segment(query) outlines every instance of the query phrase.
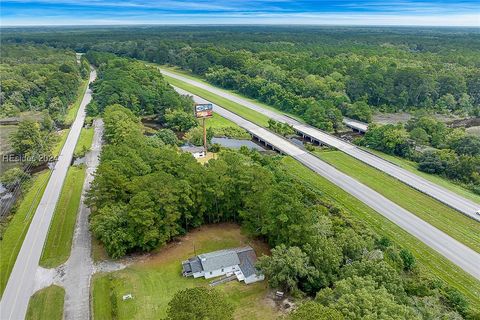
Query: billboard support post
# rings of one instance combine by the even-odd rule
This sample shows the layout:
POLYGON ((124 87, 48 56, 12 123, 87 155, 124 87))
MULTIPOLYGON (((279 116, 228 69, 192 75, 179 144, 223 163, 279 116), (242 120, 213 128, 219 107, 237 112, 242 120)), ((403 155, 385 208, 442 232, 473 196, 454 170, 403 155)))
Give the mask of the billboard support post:
POLYGON ((205 156, 207 153, 207 143, 206 126, 206 118, 202 118, 203 122, 203 140, 204 144, 205 156))
POLYGON ((207 154, 207 135, 206 122, 206 118, 212 117, 213 113, 213 106, 210 102, 205 104, 195 104, 194 108, 195 116, 198 119, 202 118, 203 130, 203 143, 205 155, 207 154))

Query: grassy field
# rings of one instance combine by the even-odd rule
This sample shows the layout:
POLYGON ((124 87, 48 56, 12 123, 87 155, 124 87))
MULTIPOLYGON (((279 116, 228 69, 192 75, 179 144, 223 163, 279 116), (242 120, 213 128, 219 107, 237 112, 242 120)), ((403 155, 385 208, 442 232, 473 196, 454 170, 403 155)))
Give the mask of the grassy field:
POLYGON ((26 320, 61 320, 63 317, 63 309, 65 292, 64 289, 58 286, 53 285, 43 289, 35 293, 30 299, 26 316, 26 320))
POLYGON ((206 120, 206 124, 207 128, 210 128, 215 129, 220 128, 233 127, 241 129, 242 128, 235 123, 219 115, 214 113, 212 117, 207 119, 206 120))
POLYGON ((387 236, 399 245, 411 251, 415 256, 421 268, 427 273, 433 274, 459 290, 468 298, 472 306, 480 306, 480 282, 468 274, 420 241, 360 201, 322 177, 316 174, 293 159, 294 158, 287 157, 282 161, 290 173, 297 178, 307 183, 312 187, 317 189, 334 203, 343 208, 355 219, 380 235, 387 236))
POLYGON ((75 118, 79 108, 85 92, 87 90, 88 84, 88 80, 82 80, 82 82, 78 89, 77 93, 77 97, 75 101, 68 109, 64 119, 64 125, 68 125, 68 126, 72 124, 75 118))
POLYGON ((88 128, 82 128, 81 131, 79 138, 74 151, 74 156, 76 157, 80 157, 85 155, 90 149, 92 144, 94 133, 94 129, 95 128, 92 127, 88 128))
MULTIPOLYGON (((161 319, 165 316, 168 303, 176 291, 195 286, 207 286, 210 281, 203 279, 186 278, 181 276, 181 261, 195 255, 194 246, 197 254, 227 248, 248 245, 254 246, 258 256, 269 252, 265 244, 250 240, 241 233, 238 226, 231 224, 220 224, 201 227, 192 231, 178 242, 174 242, 148 257, 139 261, 123 270, 106 274, 96 274, 93 278, 93 311, 94 319, 161 319), (132 293, 133 299, 125 301, 121 299, 122 295, 132 293)), ((235 307, 235 319, 276 319, 276 309, 267 297, 266 281, 248 285, 234 281, 217 287, 235 307), (246 305, 250 306, 248 308, 242 307, 246 305)))
POLYGON ((370 152, 375 154, 380 157, 393 163, 413 173, 441 186, 466 198, 476 202, 480 204, 480 196, 467 189, 444 178, 437 175, 429 174, 421 171, 417 169, 417 164, 412 161, 398 157, 386 154, 382 152, 370 149, 366 149, 370 152))
POLYGON ((246 139, 250 140, 251 138, 250 134, 245 130, 239 126, 235 123, 215 113, 211 118, 206 119, 206 127, 212 129, 214 133, 214 136, 219 137, 227 137, 237 139, 246 139))
POLYGON ((46 268, 50 268, 58 266, 66 261, 69 257, 75 224, 83 185, 85 177, 85 166, 71 166, 68 170, 66 178, 61 191, 60 197, 57 203, 52 221, 49 230, 46 242, 40 260, 40 265, 46 268))
POLYGON ((55 134, 57 135, 57 142, 54 146, 52 150, 52 154, 57 157, 60 153, 66 141, 70 129, 64 129, 59 131, 58 130, 55 134))
POLYGON ((255 111, 236 103, 205 90, 167 76, 164 76, 170 84, 178 87, 188 91, 210 101, 211 102, 221 106, 226 109, 237 114, 242 117, 261 126, 267 127, 268 123, 268 117, 255 111))
POLYGON ((464 215, 421 192, 410 187, 398 180, 340 151, 318 151, 314 153, 325 161, 333 166, 383 195, 397 204, 418 216, 422 219, 478 252, 480 252, 480 225, 474 222, 469 218, 464 215))
POLYGON ((8 223, 8 225, 4 232, 0 241, 0 291, 2 295, 6 285, 17 256, 22 244, 33 216, 42 196, 51 172, 50 170, 46 170, 33 176, 31 180, 29 189, 19 201, 17 209, 15 213, 8 218, 12 219, 8 223))

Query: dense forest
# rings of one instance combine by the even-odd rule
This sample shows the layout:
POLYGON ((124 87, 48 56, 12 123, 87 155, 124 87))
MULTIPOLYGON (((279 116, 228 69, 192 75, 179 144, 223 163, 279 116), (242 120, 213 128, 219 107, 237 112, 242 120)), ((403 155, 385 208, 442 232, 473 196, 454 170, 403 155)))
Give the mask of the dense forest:
MULTIPOLYGON (((473 317, 467 302, 461 293, 427 274, 416 266, 415 258, 410 252, 375 234, 334 205, 318 191, 296 177, 284 165, 280 155, 265 155, 246 149, 235 151, 227 149, 219 151, 217 158, 201 166, 190 154, 179 152, 176 146, 176 137, 163 129, 158 134, 146 136, 139 117, 152 112, 158 112, 147 104, 131 104, 130 101, 142 101, 150 89, 162 96, 171 90, 161 77, 152 75, 155 85, 148 90, 117 97, 115 81, 105 75, 116 73, 120 79, 144 77, 141 83, 148 83, 150 71, 157 71, 132 60, 97 53, 93 61, 99 67, 99 77, 94 86, 94 111, 101 112, 105 125, 104 138, 106 144, 102 151, 100 164, 88 195, 88 202, 91 207, 90 226, 93 234, 105 247, 109 255, 116 258, 137 252, 147 252, 165 245, 176 237, 204 224, 228 221, 238 223, 250 236, 262 239, 272 247, 272 255, 259 260, 258 266, 267 276, 270 286, 284 291, 297 297, 309 297, 311 302, 304 304, 290 316, 294 319, 310 313, 313 320, 319 312, 334 315, 337 319, 374 316, 396 319, 412 319, 444 316, 453 319, 473 317), (115 104, 102 103, 112 97, 115 104)), ((169 109, 180 111, 190 102, 173 93, 170 101, 178 104, 159 109, 166 115, 169 109)), ((288 132, 289 128, 270 121, 271 128, 279 133, 288 132)), ((211 293, 200 292, 208 297, 211 293)))
MULTIPOLYGON (((271 256, 261 258, 258 266, 266 275, 270 285, 298 297, 307 296, 314 298, 314 303, 324 306, 320 310, 336 313, 339 318, 354 319, 376 315, 381 318, 406 319, 446 317, 450 319, 459 319, 470 316, 468 304, 459 292, 432 278, 416 267, 415 259, 410 252, 395 245, 388 238, 382 238, 368 231, 358 222, 352 220, 315 190, 296 178, 282 165, 281 156, 269 156, 245 149, 239 151, 223 150, 216 159, 202 166, 190 154, 180 153, 176 148, 166 145, 156 136, 144 136, 139 119, 130 110, 118 105, 107 106, 104 112, 106 146, 102 152, 101 161, 89 194, 89 201, 93 209, 90 220, 92 232, 104 245, 111 257, 121 257, 128 253, 153 250, 195 227, 208 223, 231 221, 241 224, 249 235, 263 239, 274 248, 271 256)), ((313 306, 308 304, 297 311, 313 306)))
POLYGON ((405 110, 425 110, 430 112, 453 113, 464 115, 478 115, 480 111, 480 57, 479 53, 480 41, 478 34, 468 29, 462 29, 354 28, 306 27, 302 28, 262 27, 236 27, 217 29, 213 27, 191 28, 147 27, 135 30, 119 28, 111 30, 82 31, 74 42, 60 32, 47 34, 23 33, 12 32, 6 35, 7 42, 38 42, 60 47, 69 47, 85 51, 92 49, 159 63, 175 65, 202 76, 217 85, 236 90, 250 97, 257 98, 282 110, 297 114, 313 125, 332 132, 341 126, 341 114, 364 121, 370 121, 373 112, 380 111, 393 112, 405 110))
POLYGON ((2 43, 0 50, 0 77, 2 89, 0 100, 0 115, 4 117, 15 116, 24 111, 40 111, 47 110, 54 120, 60 122, 65 114, 68 107, 76 98, 81 78, 87 78, 89 73, 88 61, 83 58, 79 67, 76 62, 75 51, 56 49, 43 46, 21 45, 6 45, 2 43))
POLYGON ((403 157, 417 162, 419 170, 432 174, 437 174, 460 183, 474 192, 480 195, 480 137, 467 134, 463 128, 449 128, 442 122, 430 116, 420 113, 415 116, 405 124, 389 125, 371 125, 363 138, 356 140, 357 143, 386 153, 403 157))
MULTIPOLYGON (((414 111, 416 116, 404 125, 372 126, 359 144, 418 161, 421 170, 459 180, 477 190, 480 179, 479 140, 466 135, 463 130, 449 128, 429 115, 434 112, 478 116, 480 111, 480 43, 478 34, 467 29, 351 28, 290 28, 236 27, 222 28, 119 27, 111 29, 77 29, 47 32, 9 29, 2 36, 2 116, 14 116, 26 110, 47 110, 42 122, 28 121, 20 124, 17 135, 34 142, 22 145, 26 139, 17 139, 15 146, 31 148, 40 144, 74 98, 80 79, 88 74, 87 60, 82 59, 80 67, 74 65, 73 50, 84 53, 99 72, 93 87, 94 95, 87 111, 90 116, 102 115, 105 124, 104 145, 96 174, 86 200, 91 208, 90 229, 112 258, 119 258, 131 253, 153 251, 200 225, 227 221, 238 223, 249 236, 262 239, 272 248, 271 255, 262 257, 257 266, 266 276, 270 286, 304 301, 289 319, 315 319, 327 315, 333 319, 478 319, 462 294, 418 267, 411 252, 377 234, 336 206, 318 190, 299 179, 286 168, 280 155, 265 155, 249 150, 219 150, 218 157, 201 166, 189 153, 179 153, 177 132, 184 132, 193 141, 197 123, 192 114, 192 100, 177 94, 156 69, 138 60, 175 65, 201 76, 214 84, 237 91, 302 117, 306 122, 328 131, 340 129, 342 115, 369 122, 374 112, 414 111), (155 116, 164 128, 146 137, 139 117, 155 116)), ((269 120, 268 127, 279 134, 288 136, 293 130, 284 124, 269 120)), ((185 292, 180 292, 169 305, 181 309, 185 292)), ((222 298, 214 292, 197 292, 206 301, 222 298)), ((220 312, 231 312, 226 305, 220 312)))

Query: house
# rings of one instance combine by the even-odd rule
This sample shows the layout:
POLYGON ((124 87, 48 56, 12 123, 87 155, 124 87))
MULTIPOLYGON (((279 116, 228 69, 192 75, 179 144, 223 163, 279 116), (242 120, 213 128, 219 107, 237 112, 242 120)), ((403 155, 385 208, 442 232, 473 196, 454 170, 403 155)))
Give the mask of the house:
POLYGON ((193 276, 194 278, 203 277, 207 279, 226 275, 227 276, 236 276, 238 281, 243 281, 248 284, 264 280, 264 275, 259 272, 255 267, 256 257, 255 251, 250 247, 242 247, 240 248, 227 249, 198 255, 182 262, 182 274, 186 277, 193 276))
POLYGON ((184 152, 188 152, 192 154, 196 159, 205 157, 206 155, 205 149, 202 147, 200 147, 187 145, 186 146, 182 146, 181 149, 184 152))

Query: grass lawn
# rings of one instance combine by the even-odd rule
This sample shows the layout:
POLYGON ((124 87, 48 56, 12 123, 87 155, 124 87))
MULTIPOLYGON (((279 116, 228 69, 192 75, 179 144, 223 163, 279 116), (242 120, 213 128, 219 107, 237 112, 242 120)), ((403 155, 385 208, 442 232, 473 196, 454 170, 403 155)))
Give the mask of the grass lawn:
POLYGON ((92 143, 94 134, 94 129, 95 128, 92 127, 88 128, 82 128, 81 131, 79 138, 74 151, 74 156, 77 157, 81 157, 85 155, 91 148, 92 143))
MULTIPOLYGON (((240 228, 233 224, 220 224, 201 227, 192 231, 178 242, 174 242, 123 270, 106 274, 96 274, 93 278, 93 311, 94 319, 162 319, 166 314, 168 303, 176 291, 186 288, 197 286, 207 286, 210 280, 187 278, 181 276, 181 261, 195 255, 194 248, 197 254, 227 248, 247 245, 252 245, 259 256, 268 252, 266 245, 260 242, 250 240, 240 232, 240 228), (129 293, 133 295, 133 300, 122 301, 121 296, 129 293)), ((267 297, 267 282, 261 282, 250 285, 233 281, 233 282, 215 287, 223 292, 226 298, 235 306, 235 319, 276 319, 277 313, 274 306, 267 297), (246 305, 250 306, 248 308, 242 307, 246 305)))
POLYGON ((398 180, 340 151, 316 151, 315 154, 325 161, 333 166, 383 195, 397 204, 418 216, 422 219, 478 252, 480 252, 480 224, 474 223, 471 219, 425 194, 410 187, 398 180))
POLYGON ((268 123, 269 118, 262 114, 241 105, 234 102, 230 100, 219 96, 208 91, 186 83, 182 81, 169 77, 164 75, 165 79, 171 84, 178 87, 197 95, 230 111, 233 112, 246 119, 257 124, 258 125, 266 127, 268 123))
MULTIPOLYGON (((206 124, 207 128, 217 129, 220 128, 233 127, 241 129, 242 128, 235 123, 219 115, 214 113, 212 117, 207 119, 206 120, 206 124)), ((199 120, 199 121, 201 125, 201 120, 199 120)))
POLYGON ((77 93, 77 97, 75 101, 68 109, 64 119, 64 125, 66 125, 70 126, 73 122, 75 118, 79 108, 85 92, 87 90, 88 84, 88 79, 86 80, 82 80, 82 82, 78 89, 77 93))
POLYGON ((30 299, 26 316, 26 320, 61 320, 63 317, 63 313, 64 299, 65 293, 64 289, 58 286, 53 285, 43 289, 35 293, 30 299))
POLYGON ((2 235, 0 242, 0 291, 2 295, 6 285, 17 256, 34 214, 42 196, 51 172, 50 170, 46 170, 31 177, 30 186, 22 198, 18 200, 17 208, 14 214, 9 217, 8 225, 2 235))
POLYGON ((227 137, 235 139, 245 139, 250 140, 251 136, 248 132, 239 126, 235 123, 217 114, 215 112, 211 118, 206 119, 206 124, 207 128, 212 129, 215 137, 227 137))
POLYGON ((54 133, 57 135, 57 141, 53 147, 52 152, 52 153, 54 156, 58 156, 60 153, 66 141, 70 129, 65 129, 61 130, 54 133))
POLYGON ((476 202, 480 204, 480 196, 465 188, 455 183, 437 175, 425 173, 417 169, 417 164, 412 161, 398 157, 386 154, 382 152, 371 149, 366 149, 370 152, 403 168, 420 176, 449 190, 458 194, 459 195, 476 202))
POLYGON ((343 208, 355 219, 378 234, 387 236, 399 245, 411 251, 414 255, 420 267, 427 273, 433 274, 447 283, 461 291, 469 300, 472 307, 476 306, 480 306, 480 282, 465 272, 406 231, 405 231, 363 203, 324 178, 315 173, 290 157, 284 157, 283 163, 290 173, 295 177, 300 179, 319 191, 337 205, 343 208))
POLYGON ((66 178, 61 191, 60 197, 57 203, 52 221, 49 230, 47 238, 40 261, 41 266, 47 268, 57 267, 68 259, 70 252, 74 229, 84 181, 85 177, 85 166, 71 166, 68 170, 66 178))

